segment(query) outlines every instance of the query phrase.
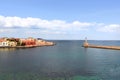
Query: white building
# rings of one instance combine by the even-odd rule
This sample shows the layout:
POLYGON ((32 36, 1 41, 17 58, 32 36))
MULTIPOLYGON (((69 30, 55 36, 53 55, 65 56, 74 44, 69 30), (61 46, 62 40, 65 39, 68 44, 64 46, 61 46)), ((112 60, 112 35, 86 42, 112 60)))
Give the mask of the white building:
POLYGON ((9 42, 7 41, 1 41, 0 44, 0 46, 9 46, 9 42))

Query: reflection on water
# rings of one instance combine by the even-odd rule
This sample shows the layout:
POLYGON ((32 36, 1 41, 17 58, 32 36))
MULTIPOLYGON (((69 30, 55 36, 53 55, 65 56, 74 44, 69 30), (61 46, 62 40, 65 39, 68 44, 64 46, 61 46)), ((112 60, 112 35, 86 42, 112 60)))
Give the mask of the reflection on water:
POLYGON ((9 51, 13 51, 17 48, 0 48, 0 52, 5 52, 9 51))

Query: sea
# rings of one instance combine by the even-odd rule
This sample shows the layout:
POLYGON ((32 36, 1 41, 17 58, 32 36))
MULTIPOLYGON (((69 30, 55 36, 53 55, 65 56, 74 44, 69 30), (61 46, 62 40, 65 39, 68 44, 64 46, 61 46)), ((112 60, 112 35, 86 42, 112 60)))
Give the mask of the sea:
MULTIPOLYGON (((84 41, 82 40, 49 40, 56 43, 56 45, 52 46, 47 46, 31 48, 24 48, 20 49, 12 48, 0 48, 0 80, 120 80, 120 50, 101 49, 95 48, 86 48, 82 47, 84 41)), ((110 40, 88 40, 89 43, 99 45, 111 45, 120 46, 120 41, 110 40)))

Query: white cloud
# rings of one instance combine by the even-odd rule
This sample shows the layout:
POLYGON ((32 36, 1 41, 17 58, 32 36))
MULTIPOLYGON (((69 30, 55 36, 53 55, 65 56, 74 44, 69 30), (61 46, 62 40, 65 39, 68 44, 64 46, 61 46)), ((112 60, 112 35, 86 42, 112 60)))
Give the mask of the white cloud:
POLYGON ((51 34, 60 34, 75 33, 80 33, 81 30, 93 30, 93 31, 95 30, 103 32, 119 32, 120 30, 120 25, 118 24, 111 24, 107 25, 103 23, 98 23, 82 22, 78 21, 68 22, 61 20, 46 20, 38 18, 34 18, 30 17, 24 18, 13 16, 15 17, 5 16, 0 16, 0 32, 7 32, 11 30, 11 31, 15 28, 30 29, 36 28, 39 29, 36 33, 36 29, 35 31, 31 31, 33 30, 27 32, 27 33, 38 34, 40 33, 38 32, 42 33, 51 34))
POLYGON ((81 30, 86 27, 92 26, 94 24, 92 23, 83 22, 75 21, 69 23, 65 21, 59 20, 52 20, 48 21, 50 20, 45 20, 38 18, 26 17, 28 18, 15 17, 17 16, 13 17, 11 17, 7 16, 9 17, 1 16, 0 17, 0 27, 5 28, 13 28, 17 27, 22 28, 41 28, 39 29, 43 28, 41 29, 57 30, 63 30, 70 29, 74 28, 75 30, 75 28, 80 30, 81 28, 81 30))
POLYGON ((15 30, 13 29, 0 29, 0 33, 8 33, 15 32, 15 30))
POLYGON ((120 25, 118 24, 112 24, 108 25, 105 25, 99 28, 98 31, 107 32, 120 32, 120 25))
POLYGON ((0 33, 6 32, 6 30, 0 29, 0 33))

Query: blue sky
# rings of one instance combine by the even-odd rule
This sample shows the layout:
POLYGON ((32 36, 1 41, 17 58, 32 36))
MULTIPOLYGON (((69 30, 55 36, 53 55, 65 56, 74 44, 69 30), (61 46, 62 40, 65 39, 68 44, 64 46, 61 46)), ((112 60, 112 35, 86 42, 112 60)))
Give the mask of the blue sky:
POLYGON ((38 37, 46 39, 61 39, 80 40, 86 38, 84 37, 88 37, 88 39, 99 40, 120 40, 120 36, 119 38, 120 32, 120 7, 119 2, 120 4, 120 0, 0 0, 0 37, 21 37, 21 38, 33 36, 32 37, 38 38, 38 37))

